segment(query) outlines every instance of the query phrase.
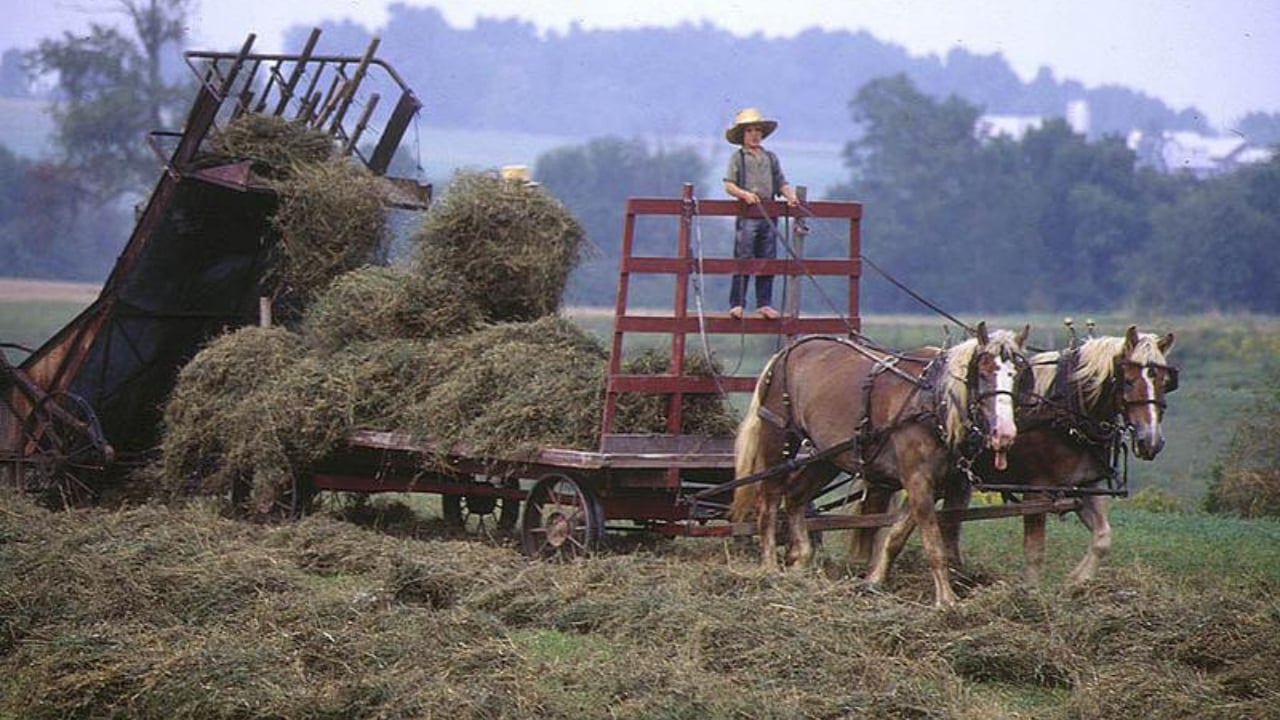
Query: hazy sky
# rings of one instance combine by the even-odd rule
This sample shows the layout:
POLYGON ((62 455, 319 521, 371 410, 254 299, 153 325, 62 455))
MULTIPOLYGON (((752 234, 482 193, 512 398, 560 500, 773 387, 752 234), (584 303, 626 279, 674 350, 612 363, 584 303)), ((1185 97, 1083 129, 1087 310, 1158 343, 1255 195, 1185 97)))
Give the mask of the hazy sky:
MULTIPOLYGON (((709 22, 738 34, 792 35, 806 28, 865 30, 882 40, 900 44, 914 54, 943 54, 956 45, 977 53, 1001 52, 1023 79, 1030 79, 1042 65, 1051 66, 1057 79, 1073 78, 1090 87, 1118 83, 1160 98, 1178 110, 1195 104, 1219 127, 1253 110, 1280 113, 1280 0, 791 0, 637 0, 401 0, 410 5, 434 5, 456 26, 470 26, 477 16, 525 18, 541 28, 563 30, 576 21, 585 29, 709 22)), ((201 0, 191 30, 194 44, 201 49, 237 49, 250 31, 257 34, 256 50, 279 51, 282 31, 293 24, 309 26, 325 19, 351 19, 375 30, 385 24, 387 0, 201 0)), ((85 28, 89 22, 116 22, 120 16, 101 10, 115 6, 112 0, 0 0, 4 21, 0 26, 0 49, 33 46, 39 39, 85 28)))

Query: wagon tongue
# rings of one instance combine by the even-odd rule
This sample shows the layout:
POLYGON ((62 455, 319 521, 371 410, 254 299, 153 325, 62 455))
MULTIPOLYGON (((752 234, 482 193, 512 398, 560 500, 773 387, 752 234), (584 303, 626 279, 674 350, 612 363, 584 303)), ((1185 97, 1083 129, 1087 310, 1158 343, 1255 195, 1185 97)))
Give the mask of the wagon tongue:
POLYGON ((1007 456, 1005 451, 1001 450, 995 450, 993 460, 995 469, 999 471, 1003 471, 1007 469, 1007 456))

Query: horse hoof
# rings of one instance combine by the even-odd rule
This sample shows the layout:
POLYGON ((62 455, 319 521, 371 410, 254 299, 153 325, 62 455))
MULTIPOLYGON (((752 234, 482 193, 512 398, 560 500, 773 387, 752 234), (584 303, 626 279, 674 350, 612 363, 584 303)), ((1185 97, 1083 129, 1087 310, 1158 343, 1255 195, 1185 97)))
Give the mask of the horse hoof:
POLYGON ((879 596, 885 594, 880 584, 875 582, 869 581, 865 579, 861 579, 856 582, 856 589, 862 594, 875 595, 879 596))

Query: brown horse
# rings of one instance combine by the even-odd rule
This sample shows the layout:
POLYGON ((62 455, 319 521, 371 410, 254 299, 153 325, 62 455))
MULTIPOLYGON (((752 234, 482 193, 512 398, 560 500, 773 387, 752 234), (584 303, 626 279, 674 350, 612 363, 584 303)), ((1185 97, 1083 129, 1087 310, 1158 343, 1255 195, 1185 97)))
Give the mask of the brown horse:
MULTIPOLYGON (((994 460, 982 454, 973 465, 974 477, 994 486, 1025 487, 1024 497, 1041 495, 1035 490, 1042 487, 1046 493, 1092 487, 1117 477, 1116 463, 1128 438, 1137 457, 1152 461, 1165 444, 1162 422, 1166 404, 1165 395, 1177 388, 1177 369, 1169 365, 1165 356, 1174 345, 1174 335, 1141 334, 1131 325, 1122 337, 1094 337, 1068 350, 1040 353, 1030 358, 1035 380, 1034 400, 1019 414, 1017 439, 1008 452, 1006 468, 997 468, 994 460)), ((1084 492, 1078 516, 1091 532, 1090 548, 1068 576, 1068 585, 1092 579, 1110 547, 1111 535, 1105 495, 1084 492)), ((1032 586, 1039 584, 1044 558, 1046 515, 1024 515, 1024 579, 1032 586)), ((948 479, 944 502, 945 507, 967 506, 972 488, 970 475, 956 471, 948 479)), ((887 506, 893 489, 881 484, 869 488, 862 512, 880 512, 887 506)), ((945 524, 943 534, 949 563, 960 566, 959 520, 945 524)), ((886 552, 890 558, 896 555, 906 537, 902 534, 886 552)), ((865 538, 854 553, 868 554, 865 538)))
MULTIPOLYGON (((948 349, 926 348, 904 354, 892 354, 845 339, 817 337, 802 339, 773 356, 765 366, 735 440, 736 476, 740 479, 763 474, 764 478, 738 487, 730 516, 739 521, 755 515, 760 534, 762 567, 776 571, 775 536, 778 507, 785 495, 788 530, 786 564, 805 566, 813 555, 804 512, 813 495, 841 471, 855 475, 865 470, 899 478, 909 491, 911 515, 921 528, 939 607, 954 604, 956 596, 950 587, 932 497, 966 445, 989 448, 999 464, 1015 437, 1013 391, 1020 368, 1025 367, 1022 350, 1029 328, 1017 335, 1004 329, 988 333, 983 323, 975 337, 948 349), (809 445, 813 454, 793 468, 784 470, 803 442, 809 445)), ((866 580, 872 587, 884 581, 884 572, 866 580)))

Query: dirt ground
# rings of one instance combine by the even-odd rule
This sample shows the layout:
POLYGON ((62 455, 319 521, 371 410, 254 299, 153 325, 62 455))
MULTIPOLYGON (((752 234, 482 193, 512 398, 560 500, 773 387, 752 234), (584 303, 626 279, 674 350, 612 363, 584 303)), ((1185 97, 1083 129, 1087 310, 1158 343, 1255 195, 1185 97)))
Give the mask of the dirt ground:
POLYGON ((96 299, 101 289, 100 284, 63 281, 0 277, 0 302, 31 301, 59 301, 88 303, 96 299))

